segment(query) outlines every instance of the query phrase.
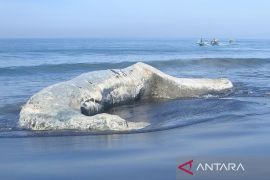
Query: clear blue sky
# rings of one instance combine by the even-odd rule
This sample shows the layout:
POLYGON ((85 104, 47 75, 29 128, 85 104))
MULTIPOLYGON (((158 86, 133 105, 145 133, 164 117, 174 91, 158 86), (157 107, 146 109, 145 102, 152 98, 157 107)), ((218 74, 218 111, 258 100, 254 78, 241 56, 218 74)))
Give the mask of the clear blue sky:
POLYGON ((24 37, 83 37, 106 38, 166 38, 205 37, 221 37, 244 38, 270 38, 270 0, 131 0, 30 0, 0 0, 0 38, 24 37))

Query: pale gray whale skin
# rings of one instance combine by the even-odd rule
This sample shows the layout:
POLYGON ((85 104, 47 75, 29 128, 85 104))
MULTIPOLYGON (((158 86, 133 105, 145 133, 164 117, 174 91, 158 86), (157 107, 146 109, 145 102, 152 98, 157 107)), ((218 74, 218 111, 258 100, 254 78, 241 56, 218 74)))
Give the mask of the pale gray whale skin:
POLYGON ((140 62, 123 69, 95 71, 83 74, 73 79, 53 85, 45 88, 31 97, 22 108, 20 114, 19 125, 24 128, 35 130, 49 130, 68 129, 81 130, 104 131, 110 130, 119 131, 124 131, 140 129, 150 125, 145 122, 129 122, 116 115, 104 113, 106 109, 119 105, 126 104, 140 99, 161 98, 170 99, 194 97, 199 97, 210 94, 221 94, 230 92, 234 85, 227 79, 207 79, 179 78, 173 77, 162 72, 149 65, 140 62))

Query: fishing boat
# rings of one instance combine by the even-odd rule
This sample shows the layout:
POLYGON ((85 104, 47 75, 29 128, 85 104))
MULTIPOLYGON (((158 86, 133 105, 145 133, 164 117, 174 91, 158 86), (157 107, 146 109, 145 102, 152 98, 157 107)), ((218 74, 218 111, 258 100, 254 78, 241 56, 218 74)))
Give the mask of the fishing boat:
POLYGON ((208 44, 204 41, 203 40, 201 37, 200 41, 199 41, 196 43, 200 46, 204 46, 208 44))
POLYGON ((212 46, 219 45, 219 40, 215 38, 211 41, 211 44, 212 46))

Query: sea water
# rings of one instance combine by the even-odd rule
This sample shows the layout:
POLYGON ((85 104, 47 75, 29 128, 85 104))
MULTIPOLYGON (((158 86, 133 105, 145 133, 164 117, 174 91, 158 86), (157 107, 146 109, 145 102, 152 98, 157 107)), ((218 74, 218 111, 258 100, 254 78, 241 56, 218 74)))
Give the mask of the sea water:
POLYGON ((69 179, 79 178, 114 179, 174 179, 176 174, 177 158, 184 155, 237 155, 252 156, 260 154, 269 156, 270 146, 270 40, 253 40, 241 39, 229 44, 225 38, 219 46, 207 46, 201 47, 196 44, 196 39, 164 40, 118 39, 0 39, 0 179, 58 179, 62 178, 69 179), (85 72, 107 69, 123 68, 139 61, 144 62, 169 74, 178 77, 205 78, 217 78, 221 77, 230 79, 234 85, 234 92, 227 96, 206 96, 201 98, 184 99, 165 101, 158 100, 147 102, 143 101, 110 109, 108 113, 116 114, 130 121, 144 121, 152 124, 142 131, 127 133, 119 133, 105 132, 97 133, 65 130, 61 131, 32 131, 18 127, 19 113, 22 105, 35 93, 47 86, 73 78, 85 72))

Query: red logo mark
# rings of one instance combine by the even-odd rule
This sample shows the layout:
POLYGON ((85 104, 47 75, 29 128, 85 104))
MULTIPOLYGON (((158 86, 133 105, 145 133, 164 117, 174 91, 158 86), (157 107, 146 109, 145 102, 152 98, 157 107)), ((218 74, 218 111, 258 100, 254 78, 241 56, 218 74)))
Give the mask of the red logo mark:
POLYGON ((178 166, 178 170, 179 169, 191 175, 193 175, 193 172, 191 171, 193 160, 191 160, 187 162, 178 166), (188 170, 187 168, 186 170, 185 166, 189 166, 188 170))

